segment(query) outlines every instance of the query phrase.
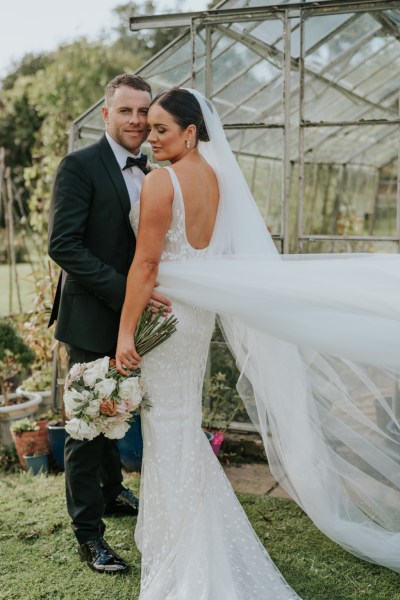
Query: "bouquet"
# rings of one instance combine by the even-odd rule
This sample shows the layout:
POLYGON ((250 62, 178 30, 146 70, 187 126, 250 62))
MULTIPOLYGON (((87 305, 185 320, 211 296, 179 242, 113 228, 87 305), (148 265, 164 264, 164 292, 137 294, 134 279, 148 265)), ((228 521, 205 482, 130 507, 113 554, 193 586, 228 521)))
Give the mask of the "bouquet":
MULTIPOLYGON (((64 399, 65 411, 68 418, 64 429, 74 438, 81 440, 86 439, 91 440, 102 433, 110 439, 119 439, 123 437, 130 427, 130 420, 133 412, 138 411, 142 408, 149 408, 150 404, 144 393, 140 378, 140 368, 128 371, 128 375, 122 375, 117 371, 114 360, 106 357, 87 363, 77 363, 71 368, 66 377, 64 390, 64 399)), ((136 349, 139 354, 143 356, 168 338, 176 331, 177 319, 172 315, 160 322, 160 319, 166 308, 162 307, 155 313, 148 306, 141 316, 134 335, 136 349)))

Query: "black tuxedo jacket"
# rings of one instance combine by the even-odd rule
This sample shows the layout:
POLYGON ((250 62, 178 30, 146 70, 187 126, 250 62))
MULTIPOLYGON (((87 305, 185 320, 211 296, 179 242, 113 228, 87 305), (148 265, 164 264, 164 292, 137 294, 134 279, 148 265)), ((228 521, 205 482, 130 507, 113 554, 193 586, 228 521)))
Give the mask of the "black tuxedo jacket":
POLYGON ((105 136, 97 143, 67 155, 60 164, 55 178, 49 222, 49 255, 62 269, 49 325, 58 320, 54 336, 62 342, 94 352, 101 353, 110 351, 116 344, 121 310, 125 295, 126 279, 135 251, 135 237, 129 221, 130 201, 125 181, 113 152, 105 136))

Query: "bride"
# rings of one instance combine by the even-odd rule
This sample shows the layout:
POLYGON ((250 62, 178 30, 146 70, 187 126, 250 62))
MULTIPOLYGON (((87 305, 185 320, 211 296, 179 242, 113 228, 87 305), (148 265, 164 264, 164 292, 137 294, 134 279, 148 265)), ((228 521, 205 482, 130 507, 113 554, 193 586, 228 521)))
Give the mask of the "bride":
POLYGON ((400 510, 399 427, 395 403, 387 398, 397 387, 400 359, 400 263, 398 255, 279 257, 231 151, 213 105, 195 90, 172 89, 156 97, 148 113, 149 139, 156 160, 170 161, 171 166, 151 171, 143 185, 140 206, 134 207, 131 221, 137 235, 137 248, 128 279, 116 356, 120 373, 140 363, 144 385, 153 407, 142 416, 144 446, 139 517, 135 537, 142 556, 141 600, 283 600, 299 598, 280 575, 252 528, 201 429, 201 394, 208 350, 216 313, 241 373, 237 387, 252 419, 261 433, 272 473, 325 534, 358 556, 400 571, 400 510), (157 277, 163 293, 172 298, 174 313, 179 321, 178 332, 142 360, 131 341, 139 317, 149 300, 157 277), (371 407, 387 417, 381 425, 371 407))

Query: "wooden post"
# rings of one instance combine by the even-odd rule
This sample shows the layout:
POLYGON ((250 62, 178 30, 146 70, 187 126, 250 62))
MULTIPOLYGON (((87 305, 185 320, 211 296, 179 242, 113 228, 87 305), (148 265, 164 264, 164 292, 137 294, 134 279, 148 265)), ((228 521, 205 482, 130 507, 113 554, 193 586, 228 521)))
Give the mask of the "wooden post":
POLYGON ((7 238, 7 259, 9 270, 9 286, 8 292, 9 310, 9 314, 12 314, 13 310, 13 282, 11 260, 10 236, 9 225, 9 221, 8 200, 6 188, 7 176, 7 169, 5 169, 4 179, 3 198, 4 215, 6 232, 7 238))
POLYGON ((1 198, 3 187, 4 176, 5 166, 5 151, 4 147, 0 147, 0 196, 1 198))
MULTIPOLYGON (((11 176, 11 172, 9 168, 6 168, 7 203, 8 238, 9 248, 10 274, 10 288, 12 291, 12 278, 14 275, 16 289, 19 312, 22 313, 22 306, 19 282, 16 261, 14 242, 15 242, 14 235, 14 226, 13 203, 13 197, 11 176)), ((11 291, 10 308, 10 314, 12 311, 12 293, 11 291)))

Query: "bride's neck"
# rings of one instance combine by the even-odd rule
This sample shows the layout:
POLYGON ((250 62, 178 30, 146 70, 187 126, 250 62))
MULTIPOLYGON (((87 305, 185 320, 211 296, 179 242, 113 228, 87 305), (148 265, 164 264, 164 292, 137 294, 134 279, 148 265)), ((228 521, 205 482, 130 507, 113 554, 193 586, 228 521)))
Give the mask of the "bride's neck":
POLYGON ((193 148, 189 149, 181 155, 171 160, 170 162, 172 165, 176 165, 177 163, 193 161, 201 160, 201 157, 196 146, 193 148))

